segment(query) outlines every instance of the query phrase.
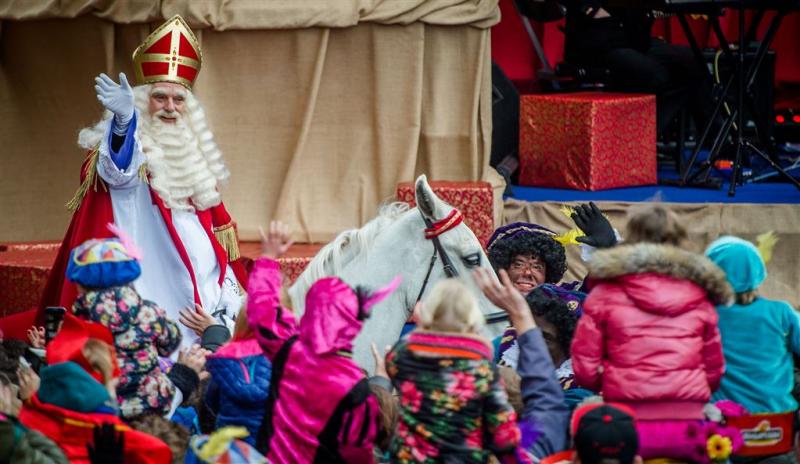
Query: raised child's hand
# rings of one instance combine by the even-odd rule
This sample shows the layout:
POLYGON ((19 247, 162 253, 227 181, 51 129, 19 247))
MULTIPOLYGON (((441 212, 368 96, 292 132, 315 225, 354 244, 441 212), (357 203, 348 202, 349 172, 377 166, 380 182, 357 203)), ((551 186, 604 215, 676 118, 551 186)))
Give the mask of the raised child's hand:
POLYGON ((179 316, 179 322, 193 331, 196 335, 201 336, 205 330, 212 325, 218 324, 215 318, 206 312, 201 305, 195 303, 195 308, 186 308, 180 311, 179 316))
POLYGON ((45 348, 45 331, 44 327, 39 327, 33 326, 27 331, 27 335, 31 346, 38 349, 45 348))
POLYGON ((272 259, 279 259, 291 247, 294 242, 290 237, 290 233, 288 225, 279 221, 270 221, 269 229, 266 235, 262 228, 259 229, 262 246, 262 256, 272 259))
POLYGON ((532 314, 525 299, 522 295, 512 284, 506 271, 501 269, 499 273, 500 282, 493 278, 491 269, 477 268, 473 273, 473 277, 477 285, 488 299, 498 307, 508 313, 511 321, 518 334, 520 335, 528 330, 536 327, 532 314))
POLYGON ((380 353, 375 343, 371 343, 371 350, 375 363, 375 367, 374 376, 379 376, 384 377, 388 379, 389 377, 386 367, 386 354, 391 350, 391 346, 386 346, 383 351, 383 354, 380 353))

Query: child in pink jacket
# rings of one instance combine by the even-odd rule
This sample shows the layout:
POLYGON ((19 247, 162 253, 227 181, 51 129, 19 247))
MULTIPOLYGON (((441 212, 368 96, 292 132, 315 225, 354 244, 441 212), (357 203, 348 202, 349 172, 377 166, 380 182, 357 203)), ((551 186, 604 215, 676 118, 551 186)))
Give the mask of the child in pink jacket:
POLYGON ((292 312, 280 305, 281 275, 279 265, 275 260, 291 246, 286 227, 273 221, 268 237, 262 237, 264 254, 255 263, 250 275, 247 312, 249 321, 264 352, 272 363, 272 375, 264 422, 257 438, 257 448, 273 463, 323 462, 373 463, 373 449, 377 439, 379 408, 376 399, 370 392, 365 374, 352 359, 352 344, 372 306, 385 298, 397 287, 397 282, 372 294, 354 290, 336 277, 321 278, 309 290, 306 297, 306 312, 298 325, 292 312))
POLYGON ((610 249, 595 251, 590 264, 590 292, 584 303, 584 313, 577 326, 571 350, 576 382, 590 390, 601 392, 605 401, 624 404, 634 410, 638 421, 642 458, 668 458, 701 460, 691 436, 697 424, 704 420, 704 408, 719 385, 725 367, 714 305, 730 299, 732 292, 723 272, 707 258, 680 248, 687 234, 673 213, 659 205, 633 214, 629 221, 625 243, 610 249))

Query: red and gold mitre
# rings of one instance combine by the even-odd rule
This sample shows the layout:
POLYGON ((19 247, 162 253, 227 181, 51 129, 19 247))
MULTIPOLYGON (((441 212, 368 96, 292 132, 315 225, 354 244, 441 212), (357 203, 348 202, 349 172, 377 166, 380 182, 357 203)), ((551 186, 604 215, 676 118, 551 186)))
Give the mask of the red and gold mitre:
POLYGON ((171 82, 183 85, 190 90, 201 68, 202 56, 201 50, 196 37, 180 15, 175 15, 149 35, 145 41, 133 52, 133 60, 138 84, 148 84, 158 82, 171 82))

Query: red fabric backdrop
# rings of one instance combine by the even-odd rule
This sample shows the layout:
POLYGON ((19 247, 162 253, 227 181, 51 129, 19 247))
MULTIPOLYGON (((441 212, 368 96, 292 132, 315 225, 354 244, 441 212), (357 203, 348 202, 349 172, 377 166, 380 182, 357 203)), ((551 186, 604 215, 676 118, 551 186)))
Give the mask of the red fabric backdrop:
MULTIPOLYGON (((522 22, 513 5, 512 0, 500 0, 502 20, 492 31, 492 52, 493 58, 505 72, 511 80, 518 84, 523 93, 528 93, 534 88, 530 85, 534 80, 535 73, 540 66, 532 45, 524 29, 522 22)), ((794 12, 785 18, 772 47, 777 54, 776 84, 783 87, 800 85, 800 12, 794 12)), ((558 23, 532 24, 552 65, 561 61, 563 55, 564 35, 558 23)), ((686 40, 677 18, 672 18, 658 21, 654 29, 654 35, 661 36, 673 43, 686 44, 686 40)), ((689 18, 690 24, 701 47, 716 47, 718 43, 707 20, 700 18, 689 18)), ((736 40, 738 27, 738 12, 729 10, 722 20, 722 27, 729 40, 736 40)), ((763 36, 773 14, 768 14, 761 26, 759 38, 763 36)), ((780 92, 776 103, 786 105, 786 95, 781 99, 780 92)), ((800 101, 795 101, 796 106, 800 106, 800 101)), ((748 21, 752 14, 748 14, 748 21)))

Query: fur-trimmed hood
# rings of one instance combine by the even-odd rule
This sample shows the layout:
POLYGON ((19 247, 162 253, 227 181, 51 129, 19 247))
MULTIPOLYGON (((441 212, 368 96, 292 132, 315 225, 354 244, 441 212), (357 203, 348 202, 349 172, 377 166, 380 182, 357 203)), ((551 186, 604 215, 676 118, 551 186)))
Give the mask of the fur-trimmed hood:
POLYGON ((597 250, 592 257, 589 276, 593 280, 610 280, 630 275, 652 273, 692 281, 706 291, 710 300, 719 305, 728 305, 733 299, 734 293, 723 271, 706 257, 673 246, 647 243, 639 243, 627 245, 623 244, 607 250, 597 250))

